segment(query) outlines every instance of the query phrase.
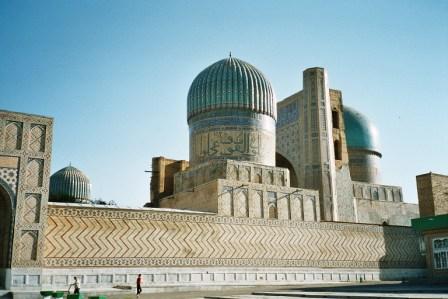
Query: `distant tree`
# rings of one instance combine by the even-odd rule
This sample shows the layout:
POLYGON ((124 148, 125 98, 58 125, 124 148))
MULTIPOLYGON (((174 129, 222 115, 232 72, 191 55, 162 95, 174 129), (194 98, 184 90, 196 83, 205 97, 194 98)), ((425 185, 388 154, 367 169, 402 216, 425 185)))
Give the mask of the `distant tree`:
POLYGON ((92 203, 94 204, 103 205, 107 205, 107 202, 103 200, 101 198, 99 199, 93 200, 92 203))
POLYGON ((117 204, 112 200, 108 202, 100 198, 92 200, 90 200, 90 203, 100 205, 111 205, 116 206, 117 204))

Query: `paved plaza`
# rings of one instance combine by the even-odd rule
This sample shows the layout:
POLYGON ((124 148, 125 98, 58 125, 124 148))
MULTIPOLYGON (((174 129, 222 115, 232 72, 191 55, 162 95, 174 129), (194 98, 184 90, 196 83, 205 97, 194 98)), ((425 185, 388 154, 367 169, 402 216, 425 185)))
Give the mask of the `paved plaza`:
MULTIPOLYGON (((410 298, 448 298, 448 284, 412 283, 390 282, 380 282, 376 283, 367 283, 347 284, 343 283, 333 284, 313 284, 289 286, 279 286, 228 288, 220 290, 183 291, 177 292, 151 293, 144 294, 139 298, 146 299, 164 299, 168 298, 173 299, 201 298, 206 299, 281 299, 304 298, 410 298)), ((117 299, 127 299, 135 298, 135 294, 123 294, 108 295, 108 298, 117 299)))
MULTIPOLYGON (((193 290, 184 290, 173 287, 162 289, 145 288, 138 299, 281 299, 304 298, 359 298, 363 299, 370 298, 448 298, 448 284, 414 283, 388 282, 377 282, 373 283, 360 283, 312 284, 281 286, 257 286, 235 287, 212 287, 193 290)), ((120 290, 108 289, 106 290, 86 290, 83 294, 86 299, 90 296, 102 294, 107 296, 108 299, 136 299, 135 290, 120 290)), ((24 293, 14 293, 14 297, 10 295, 0 295, 0 298, 13 298, 25 299, 40 298, 39 293, 28 292, 24 293)))
MULTIPOLYGON (((198 298, 209 299, 280 299, 303 298, 405 298, 448 298, 448 284, 411 283, 391 282, 377 282, 373 283, 367 283, 347 284, 343 283, 331 284, 309 284, 290 286, 278 286, 227 288, 219 290, 183 291, 176 292, 150 293, 143 294, 140 298, 145 299, 194 299, 198 298)), ((117 299, 127 299, 135 298, 134 294, 123 294, 108 295, 108 298, 117 299)), ((148 288, 143 291, 149 292, 148 288)))

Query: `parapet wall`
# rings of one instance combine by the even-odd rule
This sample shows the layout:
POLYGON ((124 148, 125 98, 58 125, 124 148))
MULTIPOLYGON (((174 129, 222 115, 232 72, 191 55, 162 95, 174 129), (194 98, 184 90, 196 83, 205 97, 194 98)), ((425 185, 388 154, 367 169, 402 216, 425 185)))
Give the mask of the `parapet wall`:
POLYGON ((423 261, 419 253, 417 236, 412 229, 404 227, 389 227, 343 223, 319 223, 295 221, 228 217, 211 215, 142 209, 138 210, 111 208, 85 207, 51 204, 48 209, 48 224, 45 237, 44 263, 46 268, 71 267, 176 267, 188 266, 283 267, 364 268, 418 268, 423 266, 423 261))
POLYGON ((403 202, 402 193, 401 187, 397 186, 393 186, 376 184, 361 182, 357 181, 353 181, 353 196, 358 199, 377 200, 381 201, 398 202, 403 202))
POLYGON ((356 202, 356 212, 357 222, 361 223, 380 224, 410 226, 411 224, 411 219, 419 217, 419 208, 417 204, 407 203, 403 202, 401 187, 375 184, 353 181, 353 196, 356 202))
POLYGON ((172 208, 215 213, 220 216, 241 217, 288 220, 320 221, 320 214, 318 200, 318 191, 265 184, 250 183, 233 180, 218 179, 201 185, 195 188, 193 192, 184 192, 178 193, 171 197, 167 197, 161 200, 159 206, 163 208, 172 208))
POLYGON ((115 285, 134 285, 137 273, 143 275, 146 286, 157 287, 173 286, 244 285, 289 284, 320 281, 357 281, 361 279, 369 281, 422 277, 425 273, 424 262, 418 250, 418 237, 411 228, 347 223, 307 222, 284 220, 229 217, 197 212, 161 209, 129 209, 54 203, 48 206, 48 223, 45 235, 44 267, 41 272, 34 273, 27 268, 15 268, 11 273, 12 289, 35 288, 63 288, 77 276, 85 288, 111 287, 115 285))
POLYGON ((226 160, 212 160, 195 166, 188 169, 188 170, 176 173, 174 177, 175 184, 174 193, 185 192, 191 192, 195 187, 217 179, 224 179, 237 181, 245 183, 253 183, 269 185, 284 186, 290 187, 290 177, 289 170, 285 168, 263 165, 246 161, 226 160))

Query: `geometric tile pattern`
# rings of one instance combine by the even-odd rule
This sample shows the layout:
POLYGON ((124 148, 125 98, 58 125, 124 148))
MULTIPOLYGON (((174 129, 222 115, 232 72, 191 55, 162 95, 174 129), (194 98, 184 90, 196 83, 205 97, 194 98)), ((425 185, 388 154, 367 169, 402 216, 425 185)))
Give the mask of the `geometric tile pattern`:
POLYGON ((43 152, 45 148, 45 137, 46 133, 45 130, 45 126, 43 125, 32 124, 31 126, 29 148, 30 146, 31 151, 38 152, 43 152))
POLYGON ((224 217, 224 216, 175 213, 157 211, 87 207, 70 207, 51 204, 48 208, 48 223, 45 235, 44 266, 49 267, 100 267, 111 266, 115 267, 200 266, 283 267, 368 268, 391 267, 419 268, 424 266, 419 250, 418 239, 412 228, 342 223, 318 222, 306 222, 287 220, 224 217))
POLYGON ((5 129, 5 149, 10 150, 19 150, 21 149, 22 139, 22 131, 23 123, 20 122, 8 121, 6 126, 5 129))
MULTIPOLYGON (((13 174, 9 169, 0 170, 1 181, 6 181, 13 191, 10 195, 14 206, 13 213, 12 233, 10 238, 6 235, 0 235, 10 246, 9 251, 0 251, 0 259, 8 254, 7 267, 16 268, 38 268, 42 266, 44 241, 43 234, 46 223, 46 211, 50 170, 53 119, 48 117, 0 110, 0 154, 3 162, 14 160, 17 167, 13 174)), ((3 166, 10 168, 14 166, 3 166)))
POLYGON ((27 174, 26 181, 28 186, 33 187, 40 187, 42 186, 42 182, 43 176, 42 178, 43 172, 43 160, 41 159, 29 159, 27 167, 27 174))
POLYGON ((15 168, 0 168, 0 179, 2 179, 11 189, 15 194, 16 192, 17 184, 18 170, 15 168))
POLYGON ((40 210, 40 194, 27 194, 25 199, 23 208, 22 209, 23 216, 22 217, 22 221, 24 221, 24 223, 37 223, 39 222, 40 210))

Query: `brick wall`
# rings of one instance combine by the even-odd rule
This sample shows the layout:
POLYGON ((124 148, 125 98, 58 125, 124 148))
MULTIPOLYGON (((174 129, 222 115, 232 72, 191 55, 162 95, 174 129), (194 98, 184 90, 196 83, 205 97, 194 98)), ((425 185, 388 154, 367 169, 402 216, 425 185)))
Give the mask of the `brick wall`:
POLYGON ((416 177, 420 212, 420 216, 423 217, 433 216, 437 215, 448 214, 448 176, 432 173, 427 173, 416 177))

